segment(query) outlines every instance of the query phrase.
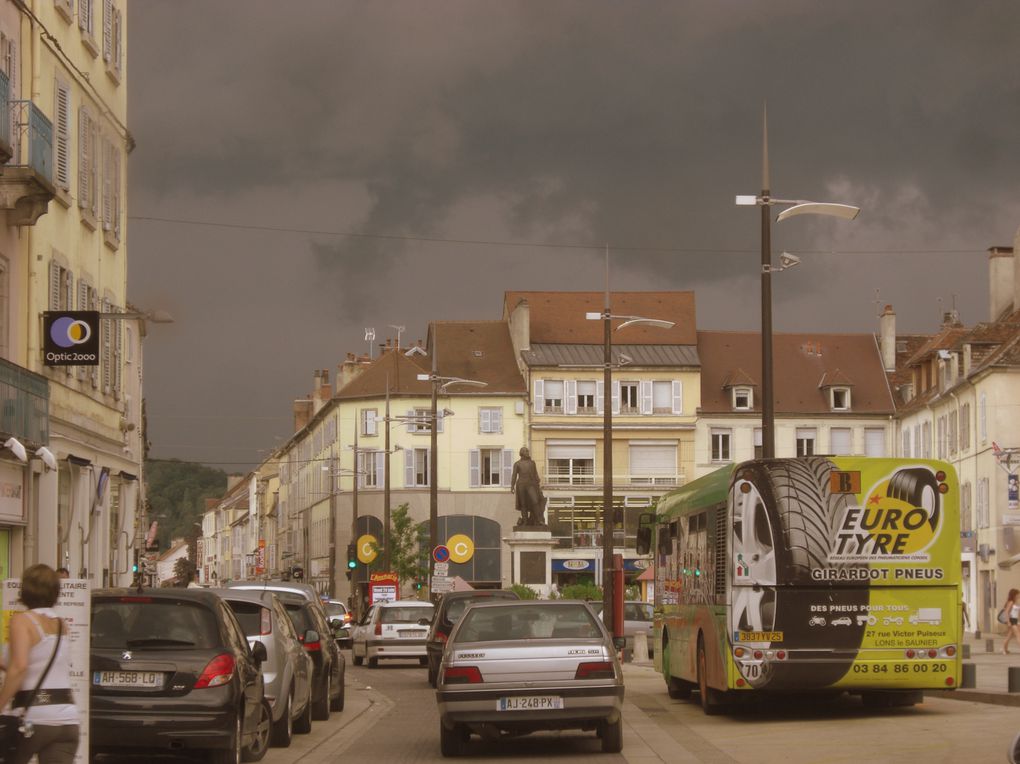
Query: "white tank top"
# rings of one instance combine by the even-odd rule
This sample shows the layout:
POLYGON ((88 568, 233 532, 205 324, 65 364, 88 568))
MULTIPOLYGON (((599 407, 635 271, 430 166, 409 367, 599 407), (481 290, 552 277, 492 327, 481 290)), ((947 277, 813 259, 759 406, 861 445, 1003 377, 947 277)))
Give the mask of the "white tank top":
MULTIPOLYGON (((39 616, 57 618, 56 612, 50 608, 38 608, 28 611, 29 619, 35 627, 40 637, 39 641, 30 648, 26 672, 20 689, 30 691, 35 688, 53 653, 56 642, 56 634, 47 634, 40 625, 39 616)), ((44 706, 32 705, 25 716, 31 723, 41 725, 66 725, 79 723, 79 715, 77 707, 73 704, 56 704, 44 706)), ((55 659, 40 689, 66 689, 71 687, 69 672, 69 640, 65 629, 55 659)), ((16 709, 9 706, 3 713, 10 715, 20 715, 22 709, 16 709)))

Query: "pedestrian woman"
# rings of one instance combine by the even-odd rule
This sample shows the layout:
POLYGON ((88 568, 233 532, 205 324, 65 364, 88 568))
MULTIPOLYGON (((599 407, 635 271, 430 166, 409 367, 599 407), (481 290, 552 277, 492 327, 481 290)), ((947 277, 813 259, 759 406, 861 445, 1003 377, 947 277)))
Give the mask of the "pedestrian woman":
POLYGON ((23 738, 13 759, 14 764, 25 764, 36 754, 40 764, 72 764, 78 746, 79 730, 79 714, 71 693, 69 670, 70 647, 65 625, 53 609, 59 596, 60 579, 56 571, 43 563, 26 568, 22 578, 20 600, 29 610, 13 614, 10 621, 10 639, 6 659, 0 667, 6 674, 0 697, 0 707, 4 714, 20 716, 28 704, 25 721, 32 725, 33 735, 23 738), (29 699, 38 684, 41 689, 29 706, 29 699))
POLYGON ((1002 650, 1003 654, 1009 654, 1008 645, 1011 639, 1015 639, 1020 646, 1020 611, 1020 590, 1014 588, 1009 590, 1008 597, 1003 609, 1007 618, 1007 633, 1002 650))

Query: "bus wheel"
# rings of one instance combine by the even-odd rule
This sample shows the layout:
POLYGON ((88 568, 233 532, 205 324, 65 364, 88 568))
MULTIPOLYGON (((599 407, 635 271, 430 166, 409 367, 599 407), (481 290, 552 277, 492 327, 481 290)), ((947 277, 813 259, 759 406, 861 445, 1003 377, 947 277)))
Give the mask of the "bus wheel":
POLYGON ((707 658, 703 638, 699 634, 697 652, 697 662, 698 688, 701 706, 703 711, 706 715, 717 715, 723 712, 725 708, 719 697, 721 693, 707 685, 707 658))

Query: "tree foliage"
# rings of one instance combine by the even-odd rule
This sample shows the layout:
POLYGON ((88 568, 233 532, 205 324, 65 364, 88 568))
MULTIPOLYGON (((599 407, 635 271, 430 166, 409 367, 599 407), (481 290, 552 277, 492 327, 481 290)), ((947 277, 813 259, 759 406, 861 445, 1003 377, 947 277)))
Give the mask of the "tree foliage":
POLYGON ((523 584, 515 583, 510 586, 509 590, 517 594, 521 600, 533 600, 538 599, 538 592, 529 586, 523 584))
POLYGON ((390 558, 391 571, 396 573, 402 585, 416 580, 427 584, 428 570, 428 523, 416 524, 410 516, 409 505, 405 502, 391 511, 390 558))
POLYGON ((225 472, 199 464, 177 460, 157 460, 145 462, 146 487, 149 506, 149 520, 158 520, 158 539, 161 549, 167 549, 171 538, 193 536, 196 530, 192 523, 200 522, 204 511, 206 498, 220 498, 227 490, 227 476, 225 472))
POLYGON ((187 557, 182 557, 175 561, 173 570, 174 576, 180 586, 186 586, 193 578, 197 568, 195 563, 187 557))

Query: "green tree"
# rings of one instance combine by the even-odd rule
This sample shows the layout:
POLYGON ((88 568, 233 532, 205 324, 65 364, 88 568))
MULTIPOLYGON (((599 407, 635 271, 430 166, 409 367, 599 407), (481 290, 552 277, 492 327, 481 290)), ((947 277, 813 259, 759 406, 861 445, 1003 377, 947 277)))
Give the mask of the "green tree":
POLYGON ((521 600, 533 600, 538 599, 538 592, 529 586, 515 583, 509 587, 509 590, 517 594, 521 600))
POLYGON ((560 598, 565 599, 577 599, 591 601, 601 601, 603 596, 601 588, 591 582, 584 582, 563 586, 560 590, 560 598))
POLYGON ((227 476, 225 472, 199 464, 177 460, 154 460, 145 462, 146 489, 150 513, 150 518, 159 521, 158 539, 161 549, 167 549, 171 538, 193 536, 196 529, 192 523, 199 522, 205 509, 205 499, 223 497, 227 487, 227 476))
POLYGON ((390 549, 389 554, 391 571, 396 573, 401 583, 416 581, 427 583, 428 571, 428 527, 426 523, 416 524, 410 516, 409 505, 405 503, 392 510, 391 517, 390 549))
POLYGON ((181 557, 175 562, 173 570, 174 574, 179 586, 185 586, 192 581, 196 570, 196 566, 194 562, 187 557, 181 557))

